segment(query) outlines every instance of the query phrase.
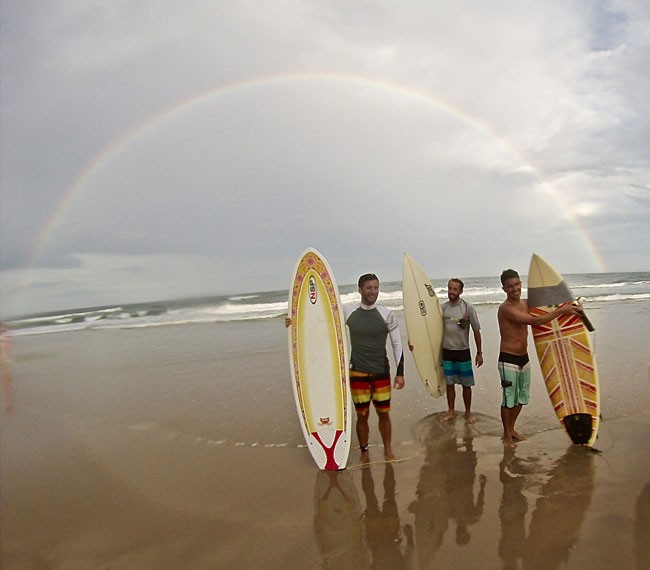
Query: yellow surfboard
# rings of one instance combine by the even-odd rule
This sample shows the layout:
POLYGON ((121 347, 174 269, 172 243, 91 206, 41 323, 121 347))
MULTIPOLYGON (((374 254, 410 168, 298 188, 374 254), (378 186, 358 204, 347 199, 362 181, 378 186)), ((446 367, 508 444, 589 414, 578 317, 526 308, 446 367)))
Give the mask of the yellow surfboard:
POLYGON ((332 272, 325 258, 316 250, 308 248, 300 255, 293 274, 289 297, 289 309, 292 324, 289 329, 289 356, 294 396, 303 435, 314 460, 320 469, 337 470, 345 468, 351 444, 351 401, 349 389, 349 367, 348 346, 344 315, 337 286, 332 272))
POLYGON ((428 392, 434 397, 439 397, 446 393, 446 382, 442 365, 442 343, 444 332, 444 326, 442 314, 438 299, 434 289, 429 279, 423 270, 409 254, 405 253, 403 264, 403 281, 402 285, 405 317, 409 341, 413 347, 412 354, 420 377, 428 392))
MULTIPOLYGON (((597 368, 592 343, 587 328, 594 330, 584 313, 582 316, 566 315, 544 324, 532 327, 536 350, 548 393, 557 416, 574 444, 593 446, 598 432, 600 413, 600 403, 597 368)), ((559 305, 573 302, 575 298, 559 273, 536 253, 531 259, 528 277, 528 303, 530 315, 539 316, 552 311, 559 305)))

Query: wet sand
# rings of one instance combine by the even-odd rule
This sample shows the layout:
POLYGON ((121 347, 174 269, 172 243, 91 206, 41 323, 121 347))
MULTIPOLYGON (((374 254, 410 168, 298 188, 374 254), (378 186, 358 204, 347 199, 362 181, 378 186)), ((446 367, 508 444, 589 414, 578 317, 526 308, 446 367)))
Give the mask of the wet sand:
POLYGON ((650 567, 650 389, 647 359, 648 315, 623 306, 615 316, 603 309, 590 315, 598 328, 597 346, 603 396, 603 418, 596 452, 574 447, 558 428, 536 367, 531 405, 522 412, 520 428, 531 436, 513 451, 503 450, 494 357, 497 338, 493 308, 482 311, 487 363, 477 374, 474 409, 480 421, 469 427, 459 413, 453 422, 440 422, 446 404, 427 396, 407 358, 407 389, 394 395, 394 446, 403 462, 383 464, 375 421, 371 426, 371 466, 357 466, 358 450, 353 450, 346 472, 319 473, 303 445, 288 378, 286 335, 280 320, 143 329, 86 331, 14 338, 14 411, 1 413, 1 560, 3 569, 52 569, 304 568, 536 568, 645 569, 650 567))

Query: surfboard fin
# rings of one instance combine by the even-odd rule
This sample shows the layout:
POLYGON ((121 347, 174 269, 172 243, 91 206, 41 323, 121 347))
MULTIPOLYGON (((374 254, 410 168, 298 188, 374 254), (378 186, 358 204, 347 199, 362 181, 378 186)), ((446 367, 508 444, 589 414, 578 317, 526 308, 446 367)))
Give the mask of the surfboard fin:
POLYGON ((566 430, 570 438, 575 445, 584 445, 588 444, 592 434, 593 426, 593 419, 591 415, 586 413, 576 413, 564 417, 563 422, 566 430))

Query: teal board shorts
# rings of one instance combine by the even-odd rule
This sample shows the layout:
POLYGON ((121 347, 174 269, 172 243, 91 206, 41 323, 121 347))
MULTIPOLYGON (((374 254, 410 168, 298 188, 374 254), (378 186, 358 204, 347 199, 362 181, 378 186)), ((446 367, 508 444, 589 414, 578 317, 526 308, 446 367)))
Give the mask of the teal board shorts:
POLYGON ((443 348, 442 365, 446 380, 447 386, 452 386, 456 384, 460 384, 465 387, 475 386, 470 349, 462 350, 452 350, 443 348))
POLYGON ((521 405, 525 405, 529 403, 530 395, 531 371, 528 355, 514 355, 500 351, 498 363, 498 367, 503 394, 501 407, 512 408, 521 405))

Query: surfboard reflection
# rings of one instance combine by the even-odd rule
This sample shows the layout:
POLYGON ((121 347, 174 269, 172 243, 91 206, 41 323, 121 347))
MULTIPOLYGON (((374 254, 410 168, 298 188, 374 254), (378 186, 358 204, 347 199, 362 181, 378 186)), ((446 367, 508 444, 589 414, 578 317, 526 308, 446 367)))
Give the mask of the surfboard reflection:
POLYGON ((543 569, 550 570, 564 566, 569 559, 573 548, 579 540, 581 527, 591 500, 594 486, 593 454, 588 448, 573 446, 554 464, 550 471, 534 465, 537 460, 517 457, 514 451, 506 451, 500 465, 500 478, 503 488, 501 505, 499 511, 502 534, 499 545, 499 554, 506 569, 517 568, 520 559, 525 570, 543 569), (524 491, 536 485, 548 476, 546 482, 542 484, 526 537, 525 521, 528 509, 528 502, 524 491))
POLYGON ((354 568, 365 569, 369 568, 369 558, 365 542, 360 501, 355 484, 349 471, 326 471, 318 470, 315 487, 314 524, 316 537, 324 569, 354 568))
POLYGON ((417 558, 420 568, 428 568, 442 544, 451 522, 455 522, 454 540, 457 545, 463 547, 469 544, 471 540, 470 527, 478 523, 483 513, 486 478, 483 474, 479 476, 479 490, 475 491, 476 479, 477 455, 473 447, 473 437, 466 435, 457 436, 455 428, 439 421, 438 416, 431 416, 420 421, 416 428, 418 439, 425 444, 425 460, 420 472, 416 493, 416 499, 410 506, 409 510, 414 514, 417 558))
POLYGON ((531 521, 523 561, 523 568, 551 570, 559 567, 569 559, 571 551, 580 538, 580 531, 585 515, 590 503, 594 487, 594 477, 593 454, 588 448, 572 446, 556 463, 550 473, 550 477, 541 490, 531 521))
POLYGON ((315 532, 324 568, 339 570, 343 568, 387 570, 411 570, 414 546, 412 528, 407 525, 402 529, 396 502, 396 483, 394 469, 391 463, 375 467, 383 472, 383 495, 381 502, 377 495, 373 478, 373 466, 364 467, 361 471, 361 484, 365 500, 365 509, 361 503, 352 475, 349 471, 320 471, 316 478, 314 520, 315 532))

